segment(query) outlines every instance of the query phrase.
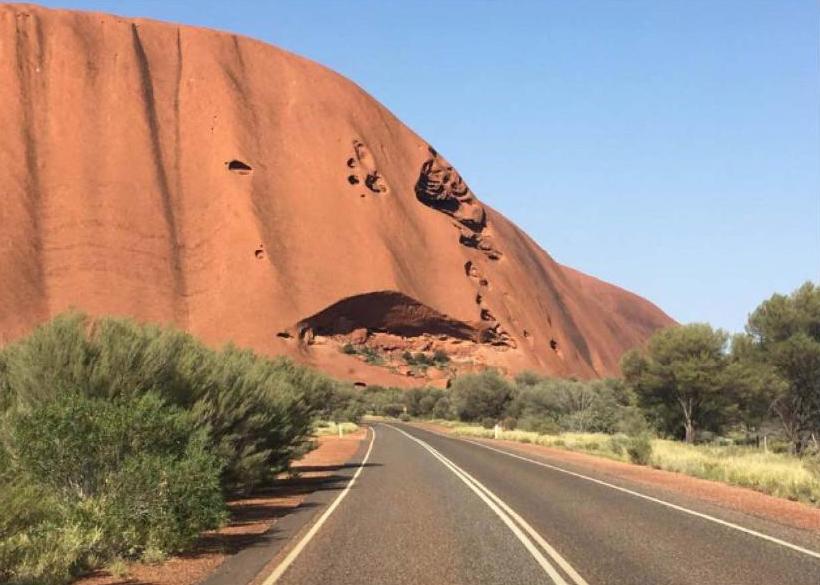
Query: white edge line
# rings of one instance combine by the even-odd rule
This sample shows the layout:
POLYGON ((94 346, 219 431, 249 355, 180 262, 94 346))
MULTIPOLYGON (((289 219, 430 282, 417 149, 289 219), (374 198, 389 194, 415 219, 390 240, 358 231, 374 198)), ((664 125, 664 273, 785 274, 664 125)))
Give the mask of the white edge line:
POLYGON ((270 574, 263 582, 262 585, 272 585, 278 581, 307 545, 350 491, 352 487, 363 470, 370 456, 375 441, 376 433, 375 429, 371 425, 370 429, 372 433, 370 444, 366 453, 360 465, 343 491, 337 497, 319 519, 283 560, 270 574))
MULTIPOLYGON (((425 442, 397 427, 388 424, 384 425, 398 431, 417 443, 427 450, 447 467, 486 503, 490 509, 502 520, 531 554, 556 585, 568 585, 564 579, 541 553, 531 540, 525 536, 521 530, 501 508, 494 503, 493 498, 509 509, 496 495, 451 461, 425 442)), ((582 578, 578 585, 586 585, 582 578)), ((575 571, 570 568, 571 574, 578 575, 575 571)))
POLYGON ((585 480, 620 491, 624 493, 656 503, 678 511, 704 519, 742 532, 799 552, 815 558, 820 559, 820 553, 739 525, 657 498, 566 469, 490 446, 481 442, 417 427, 437 435, 469 443, 515 458, 585 480))

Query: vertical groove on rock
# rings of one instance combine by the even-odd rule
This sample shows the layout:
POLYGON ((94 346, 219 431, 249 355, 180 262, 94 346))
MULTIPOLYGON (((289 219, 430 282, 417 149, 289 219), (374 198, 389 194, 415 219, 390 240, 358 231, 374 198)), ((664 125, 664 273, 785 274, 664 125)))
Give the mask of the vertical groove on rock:
MULTIPOLYGON (((185 201, 184 194, 184 184, 182 178, 182 135, 181 102, 183 59, 181 36, 181 29, 177 26, 176 33, 176 48, 177 54, 176 73, 174 91, 174 179, 176 200, 180 202, 185 201)), ((178 217, 173 218, 173 224, 175 236, 179 230, 177 223, 184 223, 179 219, 184 219, 185 215, 183 209, 178 209, 176 213, 178 217)), ((188 299, 185 295, 184 300, 184 312, 185 324, 189 319, 188 299)), ((184 273, 181 273, 183 292, 187 296, 187 284, 184 273)), ((177 252, 183 259, 185 256, 185 249, 181 242, 177 248, 177 252)), ((180 265, 185 263, 179 258, 180 265)))
MULTIPOLYGON (((563 300, 559 292, 554 285, 554 281, 547 272, 544 266, 539 262, 528 262, 530 270, 537 273, 537 280, 543 283, 544 289, 549 292, 552 298, 557 305, 566 325, 566 333, 576 346, 580 356, 593 372, 598 372, 593 363, 591 352, 586 340, 569 309, 563 300)), ((528 244, 522 235, 518 233, 516 235, 519 244, 523 247, 528 247, 528 244)))
MULTIPOLYGON (((250 201, 250 210, 254 219, 255 226, 266 248, 266 261, 277 268, 272 273, 278 285, 287 282, 295 282, 299 279, 294 275, 287 258, 287 247, 276 230, 271 229, 269 217, 276 217, 275 199, 270 195, 275 192, 275 188, 268 178, 266 172, 254 173, 251 180, 250 201)), ((259 113, 247 80, 252 78, 242 48, 242 39, 236 35, 231 36, 235 64, 224 64, 222 69, 230 83, 231 88, 236 98, 233 103, 235 112, 242 122, 241 127, 244 132, 243 138, 251 142, 251 147, 246 149, 247 155, 253 160, 262 153, 262 143, 255 129, 262 127, 259 113)), ((289 295, 284 298, 293 307, 297 306, 295 300, 289 295)))
MULTIPOLYGON (((41 295, 38 310, 42 319, 47 318, 49 314, 49 299, 48 288, 44 273, 43 234, 41 216, 44 195, 39 166, 39 155, 37 146, 33 83, 30 64, 26 58, 33 53, 28 33, 22 26, 22 21, 18 18, 16 24, 16 38, 15 45, 18 80, 20 88, 23 118, 21 127, 25 164, 25 191, 23 195, 23 202, 31 223, 31 241, 36 258, 31 269, 33 278, 41 295)), ((39 19, 33 19, 37 39, 36 54, 37 68, 42 69, 43 63, 44 37, 39 19)))
POLYGON ((139 70, 145 115, 149 128, 152 154, 159 184, 163 216, 171 243, 171 268, 175 292, 174 307, 175 318, 178 324, 184 327, 187 323, 186 292, 177 222, 168 175, 165 167, 161 144, 158 114, 156 108, 153 81, 149 61, 139 34, 138 26, 134 22, 131 26, 133 46, 139 70))

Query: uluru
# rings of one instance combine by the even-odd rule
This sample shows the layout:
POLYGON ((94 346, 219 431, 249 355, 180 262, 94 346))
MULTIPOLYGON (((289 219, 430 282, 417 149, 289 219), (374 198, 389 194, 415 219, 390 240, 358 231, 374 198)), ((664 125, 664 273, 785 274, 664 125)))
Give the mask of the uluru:
POLYGON ((443 382, 406 366, 406 354, 446 355, 452 373, 496 366, 509 375, 526 369, 557 376, 599 377, 617 374, 620 356, 674 321, 644 298, 562 265, 502 215, 482 202, 448 159, 354 83, 323 66, 264 43, 232 34, 138 19, 6 4, 0 6, 0 153, 0 344, 15 340, 57 314, 73 308, 95 315, 125 315, 144 321, 175 324, 215 346, 230 342, 272 355, 287 355, 341 378, 362 383, 404 386, 443 382))

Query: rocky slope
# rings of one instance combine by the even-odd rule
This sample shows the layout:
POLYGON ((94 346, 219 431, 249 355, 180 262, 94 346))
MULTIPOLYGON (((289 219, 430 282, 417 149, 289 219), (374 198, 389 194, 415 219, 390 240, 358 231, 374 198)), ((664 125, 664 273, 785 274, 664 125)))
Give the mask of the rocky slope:
POLYGON ((317 64, 261 42, 229 34, 144 20, 0 4, 0 163, 0 342, 12 340, 51 316, 74 306, 94 314, 128 314, 142 320, 174 323, 215 344, 231 341, 273 354, 285 353, 336 375, 367 383, 416 384, 492 364, 512 373, 524 369, 585 377, 615 374, 620 355, 672 320, 649 301, 560 265, 507 219, 481 202, 445 158, 352 82, 317 64), (439 367, 424 366, 438 349, 439 367))

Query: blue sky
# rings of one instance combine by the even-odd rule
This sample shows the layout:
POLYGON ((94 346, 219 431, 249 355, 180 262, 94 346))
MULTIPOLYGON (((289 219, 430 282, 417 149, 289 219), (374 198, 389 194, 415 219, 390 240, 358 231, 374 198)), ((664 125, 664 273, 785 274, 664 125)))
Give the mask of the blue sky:
POLYGON ((818 61, 818 4, 813 0, 558 0, 493 2, 433 0, 325 2, 305 0, 243 2, 105 1, 47 1, 45 5, 98 10, 212 27, 252 36, 321 62, 356 81, 444 154, 460 171, 478 196, 520 225, 557 260, 646 296, 681 322, 706 321, 734 332, 742 329, 749 311, 774 292, 789 292, 808 279, 820 282, 820 65, 818 61))

